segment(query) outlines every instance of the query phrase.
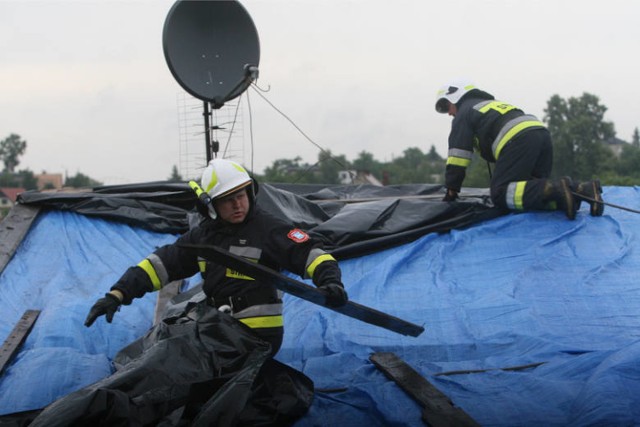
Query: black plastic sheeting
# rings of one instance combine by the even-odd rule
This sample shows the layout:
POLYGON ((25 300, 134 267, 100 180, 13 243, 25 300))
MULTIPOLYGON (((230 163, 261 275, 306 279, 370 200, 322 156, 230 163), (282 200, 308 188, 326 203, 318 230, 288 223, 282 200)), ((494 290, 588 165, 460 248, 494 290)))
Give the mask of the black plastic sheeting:
MULTIPOLYGON (((163 426, 288 425, 306 413, 313 401, 314 383, 303 374, 269 357, 269 345, 258 338, 246 326, 227 315, 212 309, 203 302, 193 304, 179 295, 163 320, 144 336, 119 352, 113 361, 117 371, 109 377, 59 399, 38 413, 15 414, 4 422, 33 426, 104 425, 116 426, 155 425, 163 426)), ((263 184, 256 199, 261 207, 321 237, 334 256, 341 259, 363 255, 412 241, 425 234, 466 227, 503 213, 491 206, 486 190, 466 190, 459 202, 441 202, 443 191, 440 185, 407 185, 380 187, 368 185, 333 186, 285 185, 263 184)), ((163 233, 181 233, 187 231, 197 212, 195 208, 196 198, 187 183, 159 183, 101 187, 82 192, 25 192, 18 197, 21 204, 38 206, 44 209, 68 210, 84 215, 117 221, 163 233)))
MULTIPOLYGON (((505 213, 492 206, 486 189, 464 189, 461 198, 455 202, 442 202, 442 185, 414 184, 390 186, 357 185, 329 186, 285 184, 261 184, 256 202, 268 211, 288 219, 298 226, 321 237, 327 248, 340 260, 364 255, 410 242, 428 233, 463 228, 505 213)), ((37 205, 51 209, 70 210, 84 215, 104 218, 159 232, 182 233, 189 229, 188 212, 195 212, 196 198, 187 183, 154 182, 154 183, 98 187, 89 192, 45 192, 29 191, 18 196, 21 203, 37 205)))
POLYGON ((134 426, 152 425, 163 426, 234 426, 289 425, 306 413, 313 400, 313 382, 303 374, 271 358, 269 344, 256 337, 249 328, 230 316, 218 311, 202 302, 188 304, 180 315, 168 317, 151 329, 145 336, 126 347, 115 356, 114 363, 117 369, 111 376, 66 396, 49 405, 28 426, 33 427, 48 427, 77 425, 134 426))

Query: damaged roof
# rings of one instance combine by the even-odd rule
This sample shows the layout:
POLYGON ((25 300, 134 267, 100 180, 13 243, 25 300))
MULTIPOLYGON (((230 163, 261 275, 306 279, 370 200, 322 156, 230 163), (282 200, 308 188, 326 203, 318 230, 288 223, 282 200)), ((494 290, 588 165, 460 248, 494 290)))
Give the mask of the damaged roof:
MULTIPOLYGON (((631 425, 640 421, 640 289, 639 216, 631 212, 607 207, 602 217, 591 217, 584 205, 573 222, 559 212, 503 213, 489 206, 485 190, 469 190, 460 203, 441 203, 440 186, 414 185, 379 189, 366 186, 318 188, 265 185, 260 186, 259 204, 322 236, 339 261, 350 300, 423 326, 426 330, 417 337, 405 336, 351 318, 291 296, 285 296, 285 339, 276 359, 306 374, 317 387, 312 406, 294 425, 422 425, 423 406, 373 363, 371 355, 394 354, 479 425, 631 425)), ((145 187, 107 188, 85 193, 23 193, 21 207, 40 211, 14 246, 0 246, 6 262, 0 278, 0 307, 5 321, 0 324, 0 339, 6 339, 26 310, 40 310, 39 316, 16 356, 0 376, 0 423, 19 413, 39 410, 69 394, 113 374, 112 360, 119 350, 145 334, 152 325, 158 294, 150 294, 119 311, 111 325, 101 320, 89 329, 82 322, 94 300, 104 294, 122 273, 160 245, 173 242, 189 226, 186 214, 194 202, 181 184, 156 184, 145 187)), ((636 187, 605 187, 604 200, 639 209, 640 195, 636 187)), ((185 290, 196 285, 191 279, 184 284, 185 290)))

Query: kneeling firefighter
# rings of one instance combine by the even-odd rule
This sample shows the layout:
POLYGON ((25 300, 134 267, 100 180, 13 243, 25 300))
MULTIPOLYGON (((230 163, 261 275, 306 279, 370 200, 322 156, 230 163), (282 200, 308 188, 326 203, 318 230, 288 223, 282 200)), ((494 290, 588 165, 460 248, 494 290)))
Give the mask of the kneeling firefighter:
POLYGON ((249 327, 261 338, 271 344, 271 355, 275 355, 281 346, 283 335, 283 306, 280 293, 273 285, 261 282, 224 266, 201 258, 191 249, 180 247, 181 244, 200 244, 215 245, 237 255, 275 270, 285 269, 312 281, 324 294, 329 305, 336 306, 344 305, 348 298, 341 280, 341 272, 335 258, 323 250, 321 241, 289 223, 260 209, 255 200, 257 185, 241 165, 227 159, 213 159, 204 170, 200 187, 194 182, 189 183, 206 207, 207 219, 178 238, 176 242, 159 248, 134 267, 130 267, 105 296, 94 304, 85 321, 85 326, 91 326, 98 317, 104 315, 109 324, 121 304, 127 305, 148 292, 156 291, 172 281, 190 277, 200 272, 204 280, 203 289, 211 305, 223 311, 230 311, 232 316, 249 327))
POLYGON ((490 184, 491 199, 496 206, 515 211, 542 209, 561 209, 568 218, 574 220, 581 201, 589 203, 591 216, 602 216, 604 209, 601 184, 598 180, 575 183, 567 176, 554 181, 550 180, 553 152, 551 136, 547 128, 535 117, 508 103, 496 100, 492 95, 476 87, 470 81, 458 80, 444 85, 437 91, 435 108, 438 113, 453 115, 445 173, 445 185, 447 192, 443 201, 452 201, 457 198, 468 167, 476 150, 485 161, 495 164, 490 184))

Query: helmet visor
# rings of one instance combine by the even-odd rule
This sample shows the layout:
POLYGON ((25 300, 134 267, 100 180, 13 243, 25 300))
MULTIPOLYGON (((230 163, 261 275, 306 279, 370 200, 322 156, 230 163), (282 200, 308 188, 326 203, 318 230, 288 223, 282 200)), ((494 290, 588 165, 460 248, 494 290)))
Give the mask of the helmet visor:
POLYGON ((253 181, 249 180, 239 185, 234 187, 227 191, 215 197, 214 200, 218 200, 224 198, 233 194, 251 185, 253 181))

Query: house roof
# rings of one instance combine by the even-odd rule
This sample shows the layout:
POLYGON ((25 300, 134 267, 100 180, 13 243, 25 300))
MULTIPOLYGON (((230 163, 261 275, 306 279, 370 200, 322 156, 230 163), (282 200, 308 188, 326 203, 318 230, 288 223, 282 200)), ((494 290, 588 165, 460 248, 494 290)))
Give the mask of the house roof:
POLYGON ((19 194, 25 191, 25 189, 24 188, 14 187, 0 187, 0 195, 3 195, 8 198, 11 202, 15 203, 19 194))
POLYGON ((614 136, 606 140, 605 143, 609 145, 625 145, 629 143, 627 142, 614 136))
MULTIPOLYGON (((303 372, 315 382, 316 392, 311 409, 296 422, 296 427, 322 425, 422 425, 421 406, 370 362, 371 353, 394 352, 481 425, 636 425, 640 420, 640 339, 640 287, 640 252, 634 249, 640 237, 640 215, 607 207, 603 217, 591 217, 584 202, 575 221, 568 221, 561 212, 534 212, 501 216, 445 233, 427 233, 396 246, 381 246, 379 250, 340 261, 344 282, 351 300, 426 327, 419 337, 402 336, 285 294, 285 338, 277 360, 303 372)), ((105 293, 123 271, 155 248, 174 241, 177 235, 151 231, 119 222, 62 210, 46 209, 0 277, 0 309, 5 319, 0 324, 0 340, 4 339, 27 307, 43 310, 18 357, 0 379, 0 415, 36 409, 112 374, 111 360, 121 348, 146 333, 151 324, 157 295, 150 294, 117 312, 111 325, 99 319, 90 329, 81 325, 93 301, 105 293)), ((604 187, 604 199, 609 202, 638 209, 640 197, 634 187, 604 187)), ((370 222, 372 231, 385 229, 395 222, 384 208, 378 221, 370 222)), ((346 209, 320 225, 330 230, 332 218, 363 215, 346 209)), ((380 201, 368 201, 366 207, 374 210, 380 201)), ((284 195, 278 202, 285 205, 292 195, 284 195)), ((323 207, 327 211, 338 202, 328 201, 323 207)))

